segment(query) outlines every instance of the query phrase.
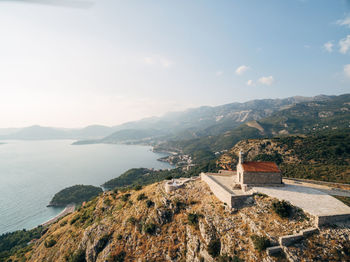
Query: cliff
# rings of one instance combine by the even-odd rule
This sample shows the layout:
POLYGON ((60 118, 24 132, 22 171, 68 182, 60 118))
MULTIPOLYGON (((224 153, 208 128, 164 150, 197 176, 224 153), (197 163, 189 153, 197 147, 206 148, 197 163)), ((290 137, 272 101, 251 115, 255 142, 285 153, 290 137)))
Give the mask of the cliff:
POLYGON ((20 260, 35 261, 289 261, 291 256, 304 256, 311 261, 321 259, 331 260, 332 258, 349 259, 349 242, 350 232, 348 228, 331 228, 320 231, 321 238, 312 236, 304 241, 302 245, 296 245, 286 248, 283 254, 276 257, 267 255, 261 243, 277 244, 279 236, 288 235, 312 227, 313 221, 311 217, 295 208, 289 218, 282 218, 272 211, 271 207, 274 200, 264 195, 256 195, 247 202, 244 208, 237 210, 229 209, 219 201, 215 197, 204 182, 198 180, 188 183, 182 188, 169 194, 164 192, 164 182, 155 183, 137 191, 117 192, 109 191, 98 197, 88 202, 78 210, 50 226, 40 239, 19 251, 12 257, 12 261, 20 260), (325 252, 312 252, 321 248, 325 252), (263 236, 262 243, 257 236, 263 236))

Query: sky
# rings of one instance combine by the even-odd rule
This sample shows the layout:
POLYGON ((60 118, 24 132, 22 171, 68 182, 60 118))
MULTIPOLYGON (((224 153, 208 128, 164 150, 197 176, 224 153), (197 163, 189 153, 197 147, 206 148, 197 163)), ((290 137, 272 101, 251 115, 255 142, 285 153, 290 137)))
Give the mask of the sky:
POLYGON ((83 7, 69 6, 70 0, 64 0, 65 5, 53 5, 54 0, 31 1, 0 0, 0 128, 36 125, 73 128, 96 124, 111 126, 151 116, 159 116, 169 111, 177 111, 205 105, 212 106, 235 102, 242 102, 254 99, 281 98, 292 96, 337 95, 350 92, 350 1, 342 0, 201 0, 88 0, 83 7))

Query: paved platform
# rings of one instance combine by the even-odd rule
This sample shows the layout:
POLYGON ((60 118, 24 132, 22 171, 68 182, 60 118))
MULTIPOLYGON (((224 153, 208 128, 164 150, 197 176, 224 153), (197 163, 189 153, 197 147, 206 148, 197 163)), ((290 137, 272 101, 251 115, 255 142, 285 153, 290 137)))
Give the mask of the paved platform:
POLYGON ((324 192, 316 189, 302 186, 286 184, 284 187, 253 187, 252 191, 262 193, 279 199, 288 201, 292 204, 303 209, 306 212, 317 217, 324 216, 350 215, 350 207, 349 207, 340 201, 324 192))
POLYGON ((313 188, 325 193, 331 195, 339 196, 350 197, 350 190, 338 189, 339 188, 329 187, 330 186, 315 184, 310 182, 294 181, 296 180, 286 179, 284 177, 283 182, 286 184, 293 185, 297 185, 305 187, 313 188))
POLYGON ((235 182, 236 184, 236 180, 235 180, 237 176, 235 175, 233 176, 223 175, 215 173, 207 173, 208 177, 209 176, 215 181, 219 184, 225 187, 225 189, 231 193, 231 194, 240 196, 243 195, 249 195, 240 189, 233 189, 232 187, 235 182))

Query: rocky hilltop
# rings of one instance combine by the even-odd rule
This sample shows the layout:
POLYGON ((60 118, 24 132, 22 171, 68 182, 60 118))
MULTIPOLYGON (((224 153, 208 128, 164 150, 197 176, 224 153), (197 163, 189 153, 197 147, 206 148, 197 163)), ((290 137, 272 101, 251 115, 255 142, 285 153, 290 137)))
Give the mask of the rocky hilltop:
POLYGON ((68 215, 49 227, 40 239, 19 251, 12 257, 12 261, 176 261, 350 261, 350 227, 325 228, 301 241, 284 249, 282 253, 275 256, 268 256, 264 249, 268 246, 276 245, 279 237, 302 231, 313 226, 313 218, 293 206, 289 217, 283 218, 271 210, 275 200, 264 195, 253 195, 241 210, 232 210, 228 208, 215 197, 204 182, 197 180, 188 183, 182 188, 168 194, 164 190, 164 182, 155 183, 138 190, 131 190, 123 192, 108 191, 88 202, 73 213, 68 215))

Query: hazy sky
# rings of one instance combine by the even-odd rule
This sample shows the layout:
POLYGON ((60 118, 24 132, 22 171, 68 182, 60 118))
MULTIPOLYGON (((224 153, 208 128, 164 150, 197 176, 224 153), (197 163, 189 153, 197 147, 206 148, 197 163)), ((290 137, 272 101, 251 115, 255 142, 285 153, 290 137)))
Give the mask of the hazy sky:
POLYGON ((321 0, 171 0, 96 0, 92 7, 82 9, 0 0, 0 127, 21 127, 35 124, 62 127, 78 127, 94 124, 115 125, 126 121, 202 105, 214 105, 254 99, 285 97, 297 95, 310 96, 321 94, 338 94, 350 92, 350 6, 347 1, 321 0))

